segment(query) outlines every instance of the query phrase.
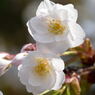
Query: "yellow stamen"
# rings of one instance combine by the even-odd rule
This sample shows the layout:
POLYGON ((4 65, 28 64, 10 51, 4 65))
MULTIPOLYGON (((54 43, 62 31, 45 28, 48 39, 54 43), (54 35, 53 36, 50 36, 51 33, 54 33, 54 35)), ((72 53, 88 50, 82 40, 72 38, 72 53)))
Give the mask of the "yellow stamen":
POLYGON ((48 31, 52 33, 52 34, 59 35, 63 34, 66 27, 63 25, 62 26, 62 22, 60 20, 49 18, 48 21, 48 27, 49 27, 48 31))
POLYGON ((43 58, 36 58, 36 62, 39 64, 36 66, 35 67, 35 71, 38 75, 43 76, 50 72, 51 67, 50 66, 47 59, 43 58))

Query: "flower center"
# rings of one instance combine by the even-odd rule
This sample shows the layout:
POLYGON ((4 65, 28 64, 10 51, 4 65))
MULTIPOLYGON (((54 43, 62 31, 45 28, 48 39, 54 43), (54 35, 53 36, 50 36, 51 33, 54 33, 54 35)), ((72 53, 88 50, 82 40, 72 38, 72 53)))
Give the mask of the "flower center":
POLYGON ((43 58, 36 58, 36 62, 38 63, 36 67, 35 65, 35 71, 38 75, 43 76, 50 72, 51 68, 49 64, 47 59, 43 58))
POLYGON ((48 28, 49 26, 48 31, 55 35, 62 35, 63 34, 66 27, 63 25, 62 26, 62 22, 60 20, 49 18, 48 21, 48 28))

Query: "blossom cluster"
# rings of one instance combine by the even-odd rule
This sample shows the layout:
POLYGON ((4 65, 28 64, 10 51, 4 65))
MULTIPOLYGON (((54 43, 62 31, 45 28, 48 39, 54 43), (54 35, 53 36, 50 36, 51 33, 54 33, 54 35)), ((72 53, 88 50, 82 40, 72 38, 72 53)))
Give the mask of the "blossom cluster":
POLYGON ((4 53, 0 55, 0 75, 2 75, 6 70, 7 66, 16 64, 18 67, 18 75, 22 84, 24 84, 26 87, 27 91, 32 93, 35 95, 39 94, 45 91, 46 90, 56 90, 61 88, 63 83, 65 82, 65 75, 63 71, 64 69, 65 68, 63 59, 59 56, 61 54, 68 49, 71 48, 81 45, 84 42, 85 34, 83 30, 79 24, 77 23, 78 13, 77 11, 72 4, 63 5, 59 4, 55 4, 54 2, 47 0, 43 0, 38 7, 36 14, 36 16, 30 19, 27 23, 28 30, 30 34, 36 42, 36 45, 30 44, 25 45, 21 50, 21 52, 20 53, 16 55, 12 55, 4 53))
POLYGON ((77 11, 72 4, 64 5, 64 6, 60 4, 55 4, 55 3, 48 0, 45 0, 41 2, 37 10, 36 15, 36 16, 31 19, 27 22, 28 29, 30 34, 34 39, 36 41, 37 49, 36 51, 30 52, 26 58, 21 66, 20 66, 18 75, 19 75, 21 81, 26 87, 28 91, 28 92, 32 92, 34 94, 38 94, 46 90, 50 90, 52 89, 56 90, 60 88, 61 88, 62 84, 64 83, 65 77, 63 70, 64 70, 64 64, 63 60, 59 57, 58 58, 57 54, 60 54, 67 50, 69 48, 75 47, 83 43, 85 35, 84 31, 76 21, 77 21, 78 13, 77 11), (25 76, 26 74, 26 78, 25 76))

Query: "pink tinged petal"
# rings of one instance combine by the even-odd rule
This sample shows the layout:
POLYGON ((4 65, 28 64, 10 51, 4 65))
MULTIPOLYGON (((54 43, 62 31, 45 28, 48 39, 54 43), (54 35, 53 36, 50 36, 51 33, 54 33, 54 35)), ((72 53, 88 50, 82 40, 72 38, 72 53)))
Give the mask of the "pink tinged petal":
POLYGON ((53 88, 51 89, 56 90, 57 90, 61 88, 63 83, 65 82, 65 76, 64 72, 60 71, 58 72, 56 72, 56 82, 53 88))
POLYGON ((24 52, 27 51, 25 52, 32 51, 36 50, 36 44, 29 43, 29 44, 24 45, 21 50, 21 52, 24 52))
POLYGON ((0 58, 2 58, 10 54, 5 52, 0 52, 0 58))
POLYGON ((6 60, 12 60, 15 56, 15 55, 4 52, 0 52, 0 58, 2 58, 6 60))
POLYGON ((10 55, 7 55, 3 58, 7 60, 12 60, 15 56, 16 55, 8 54, 10 55))
POLYGON ((25 52, 21 53, 20 53, 16 55, 12 61, 12 64, 17 66, 21 64, 22 64, 23 59, 27 56, 27 53, 25 52))

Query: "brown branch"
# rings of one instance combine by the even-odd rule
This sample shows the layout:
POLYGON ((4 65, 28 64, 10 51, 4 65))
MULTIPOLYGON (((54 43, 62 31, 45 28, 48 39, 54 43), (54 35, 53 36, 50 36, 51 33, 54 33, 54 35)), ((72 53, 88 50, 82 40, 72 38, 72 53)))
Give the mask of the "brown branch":
POLYGON ((81 76, 89 74, 92 70, 95 70, 95 66, 92 66, 87 68, 81 69, 78 70, 78 74, 81 76))

